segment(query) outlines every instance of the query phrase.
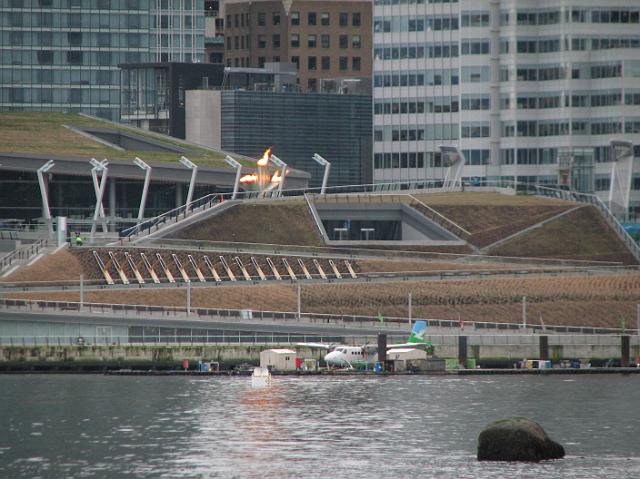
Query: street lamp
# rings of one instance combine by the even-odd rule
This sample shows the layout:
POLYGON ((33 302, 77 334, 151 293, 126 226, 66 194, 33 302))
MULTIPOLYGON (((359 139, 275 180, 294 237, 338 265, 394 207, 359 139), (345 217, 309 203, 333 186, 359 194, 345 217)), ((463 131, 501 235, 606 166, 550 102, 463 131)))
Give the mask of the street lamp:
POLYGON ((189 211, 191 207, 191 204, 195 185, 195 181, 197 173, 198 168, 196 164, 195 164, 186 157, 182 156, 179 160, 179 163, 185 167, 192 170, 192 174, 191 176, 187 198, 185 206, 185 211, 189 211))
POLYGON ((365 241, 369 241, 369 237, 370 233, 376 232, 374 228, 360 228, 361 234, 361 238, 363 232, 365 236, 365 241))
POLYGON ((280 183, 278 189, 278 195, 281 196, 282 194, 285 177, 286 172, 287 164, 285 163, 276 156, 271 153, 270 161, 276 166, 281 168, 280 179, 280 183))
POLYGON ((342 241, 343 239, 343 233, 345 233, 349 230, 347 229, 349 228, 343 227, 339 228, 334 228, 334 234, 337 233, 338 233, 339 240, 342 241))
POLYGON ((316 153, 311 158, 324 167, 324 172, 322 184, 320 194, 324 196, 326 188, 331 165, 326 159, 316 153))
POLYGON ((146 202, 149 186, 152 168, 139 157, 135 157, 134 163, 144 171, 145 171, 145 176, 142 195, 140 204, 139 208, 138 219, 138 225, 143 219, 146 202))
POLYGON ((49 160, 42 166, 37 170, 37 174, 41 195, 43 207, 43 212, 48 225, 50 234, 53 234, 53 227, 52 218, 50 212, 50 208, 48 198, 48 194, 44 180, 44 173, 48 172, 55 164, 53 160, 49 160))
POLYGON ((239 187, 239 183, 241 175, 241 171, 242 165, 236 160, 227 154, 224 161, 233 168, 236 168, 236 173, 232 197, 232 200, 236 199, 237 194, 239 187))

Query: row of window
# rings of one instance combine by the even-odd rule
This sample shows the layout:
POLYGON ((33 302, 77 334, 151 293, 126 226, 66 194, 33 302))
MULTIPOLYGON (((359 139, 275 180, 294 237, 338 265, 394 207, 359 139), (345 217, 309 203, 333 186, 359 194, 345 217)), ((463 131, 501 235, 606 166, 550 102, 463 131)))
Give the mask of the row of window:
POLYGON ((0 92, 0 103, 48 103, 65 104, 69 103, 76 104, 87 104, 91 103, 100 104, 119 104, 120 100, 120 89, 100 88, 84 89, 74 88, 60 89, 44 88, 40 89, 22 88, 17 87, 15 88, 2 88, 0 92))
POLYGON ((453 96, 430 97, 425 100, 411 100, 405 101, 383 100, 376 100, 374 103, 374 114, 410 114, 433 113, 447 113, 458 112, 460 108, 464 111, 483 110, 490 110, 490 102, 489 95, 483 94, 465 94, 460 98, 453 96))
POLYGON ((396 46, 378 47, 374 48, 374 59, 379 60, 412 59, 431 58, 454 58, 459 56, 459 46, 457 42, 440 42, 429 44, 407 44, 400 46, 396 46))
POLYGON ((406 141, 421 141, 444 140, 454 140, 458 139, 459 131, 459 127, 457 123, 443 123, 437 124, 404 128, 393 126, 376 127, 374 130, 374 142, 393 141, 391 142, 406 141))
POLYGON ((29 13, 13 12, 0 14, 0 26, 7 28, 57 28, 64 29, 69 28, 96 29, 100 28, 121 29, 139 29, 158 28, 189 29, 193 28, 204 29, 204 17, 196 14, 179 15, 175 13, 171 15, 164 14, 159 17, 159 23, 157 16, 144 11, 139 13, 121 12, 100 13, 60 13, 43 12, 29 13))
POLYGON ((458 17, 451 15, 427 15, 423 16, 404 16, 382 17, 374 17, 373 26, 374 24, 374 33, 409 32, 439 31, 448 30, 458 30, 459 26, 458 17))
POLYGON ((111 66, 120 63, 132 63, 150 60, 148 51, 140 51, 136 52, 84 51, 77 50, 71 51, 52 51, 48 50, 40 51, 32 51, 0 50, 0 64, 7 65, 54 65, 58 66, 71 65, 100 66, 111 66))
POLYGON ((625 119, 617 118, 575 119, 570 122, 565 120, 530 120, 502 122, 501 127, 503 137, 537 137, 571 135, 594 135, 617 134, 624 133, 631 134, 640 133, 640 118, 634 117, 625 119))
POLYGON ((378 6, 389 5, 413 5, 436 4, 441 4, 458 3, 458 0, 374 0, 374 5, 378 6))
MULTIPOLYGON (((274 26, 279 26, 282 22, 282 13, 279 11, 268 12, 257 12, 257 26, 265 27, 268 24, 274 26)), ((350 24, 353 27, 360 27, 362 23, 362 17, 360 12, 340 12, 338 15, 338 26, 347 28, 350 24)), ((308 12, 306 15, 306 26, 313 26, 318 25, 327 26, 331 25, 331 12, 308 12)), ((226 18, 226 23, 227 27, 243 28, 251 26, 251 19, 249 13, 240 13, 238 14, 228 14, 226 18)), ((301 23, 301 16, 299 11, 294 11, 289 14, 291 26, 299 26, 301 23)))
MULTIPOLYGON (((250 49, 250 35, 243 36, 226 36, 226 50, 241 50, 250 49)), ((315 35, 317 34, 307 34, 307 48, 318 48, 318 40, 320 40, 319 45, 322 48, 331 48, 331 36, 328 34, 315 35)), ((338 42, 339 48, 346 49, 351 45, 351 48, 358 49, 362 47, 362 37, 358 34, 353 34, 349 40, 349 35, 338 35, 338 42)), ((269 48, 268 39, 267 35, 259 34, 256 39, 257 43, 257 48, 269 48)), ((281 47, 281 34, 271 34, 271 48, 278 49, 281 47)), ((291 34, 290 47, 295 48, 300 48, 300 34, 294 33, 291 34)))
POLYGON ((459 82, 459 76, 458 69, 432 69, 425 71, 410 71, 402 73, 376 73, 374 76, 374 87, 418 86, 441 85, 457 85, 459 82))
POLYGON ((7 85, 11 84, 18 85, 41 85, 46 88, 57 87, 66 87, 70 85, 119 85, 119 71, 115 66, 111 69, 36 69, 22 69, 0 68, 0 84, 7 85))
MULTIPOLYGON (((416 168, 420 169, 425 167, 425 163, 431 168, 443 166, 441 156, 439 152, 403 152, 399 153, 374 153, 374 169, 387 169, 392 168, 397 169, 416 168)), ((487 149, 465 149, 461 151, 465 157, 466 165, 486 165, 490 163, 490 151, 487 149)))

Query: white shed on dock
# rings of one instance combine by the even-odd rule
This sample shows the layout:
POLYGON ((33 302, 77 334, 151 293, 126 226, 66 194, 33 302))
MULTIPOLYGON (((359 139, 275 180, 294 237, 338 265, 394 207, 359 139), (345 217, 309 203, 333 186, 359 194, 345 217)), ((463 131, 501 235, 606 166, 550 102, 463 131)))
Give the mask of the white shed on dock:
POLYGON ((393 362, 394 366, 394 371, 404 371, 412 369, 425 370, 427 361, 427 354, 424 350, 413 348, 400 348, 396 349, 392 349, 387 352, 387 360, 393 362))
POLYGON ((260 367, 265 368, 269 368, 273 370, 284 371, 292 371, 296 370, 296 360, 297 354, 295 351, 288 349, 269 349, 261 352, 260 355, 260 367))

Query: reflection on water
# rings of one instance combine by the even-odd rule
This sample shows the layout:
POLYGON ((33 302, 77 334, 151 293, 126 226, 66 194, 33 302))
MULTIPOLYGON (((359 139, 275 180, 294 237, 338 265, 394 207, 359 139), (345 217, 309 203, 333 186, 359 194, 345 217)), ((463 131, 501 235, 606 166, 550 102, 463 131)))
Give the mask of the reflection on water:
POLYGON ((271 388, 251 389, 250 378, 44 376, 0 376, 0 477, 14 478, 107 477, 157 477, 170 478, 347 477, 365 474, 370 477, 587 478, 640 478, 640 455, 636 446, 640 420, 637 410, 638 378, 621 376, 486 377, 482 378, 434 377, 275 377, 271 388), (514 415, 530 416, 539 422, 567 451, 566 459, 535 464, 480 463, 475 460, 476 440, 481 429, 492 420, 514 415))

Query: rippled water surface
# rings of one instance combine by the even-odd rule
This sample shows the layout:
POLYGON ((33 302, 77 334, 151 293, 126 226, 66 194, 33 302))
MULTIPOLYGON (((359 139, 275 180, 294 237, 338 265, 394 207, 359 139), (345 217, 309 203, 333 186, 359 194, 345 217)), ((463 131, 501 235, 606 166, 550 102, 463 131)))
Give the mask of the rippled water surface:
POLYGON ((24 375, 0 377, 0 478, 115 478, 119 477, 206 478, 295 478, 412 477, 465 478, 640 478, 640 407, 639 376, 467 377, 276 377, 271 389, 251 389, 250 378, 136 377, 24 375), (530 416, 539 422, 568 451, 566 459, 535 464, 477 462, 475 458, 477 435, 491 421, 513 415, 530 416))

